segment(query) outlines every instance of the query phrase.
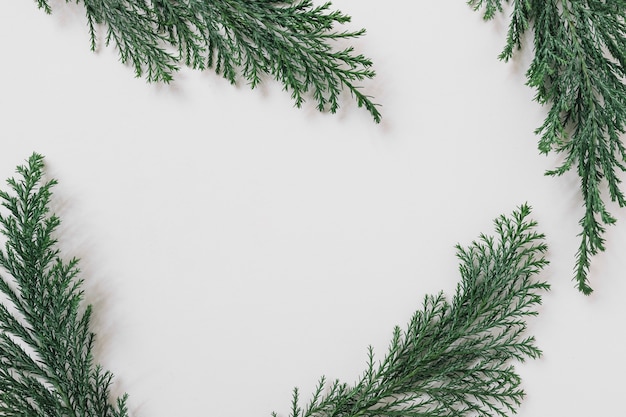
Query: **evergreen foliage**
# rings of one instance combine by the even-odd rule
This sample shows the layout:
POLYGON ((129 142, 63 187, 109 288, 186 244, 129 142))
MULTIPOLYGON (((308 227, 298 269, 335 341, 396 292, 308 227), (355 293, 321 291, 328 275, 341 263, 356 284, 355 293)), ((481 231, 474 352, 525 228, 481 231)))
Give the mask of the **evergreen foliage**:
POLYGON ((417 311, 404 331, 396 327, 387 355, 378 364, 370 347, 366 371, 353 386, 337 381, 329 384, 322 378, 310 401, 302 406, 298 389, 294 390, 290 417, 370 416, 375 417, 486 417, 505 416, 515 412, 524 395, 518 374, 509 362, 513 359, 521 361, 541 356, 533 337, 523 336, 527 326, 525 318, 537 314, 536 307, 542 301, 539 292, 549 288, 548 283, 537 281, 533 278, 547 263, 543 256, 547 246, 543 243, 544 236, 533 231, 536 223, 527 219, 531 209, 525 205, 508 217, 502 216, 495 220, 497 238, 481 235, 480 240, 465 248, 457 246, 462 280, 451 303, 441 293, 425 297, 422 309, 417 311))
MULTIPOLYGON (((546 154, 553 150, 565 155, 563 164, 546 174, 558 177, 575 167, 580 178, 580 187, 584 202, 584 215, 581 219, 580 245, 576 256, 575 279, 578 289, 585 294, 592 293, 588 278, 592 256, 605 249, 604 227, 617 221, 608 211, 602 193, 603 185, 607 185, 610 198, 622 207, 626 205, 626 197, 620 187, 620 173, 626 171, 626 150, 622 141, 626 123, 626 0, 513 0, 511 18, 505 47, 499 58, 509 60, 517 48, 521 48, 523 35, 532 27, 534 31, 534 58, 527 73, 528 85, 536 89, 536 101, 551 106, 544 122, 535 132, 540 135, 539 150, 546 154)), ((503 11, 503 0, 468 0, 476 10, 483 9, 486 20, 503 11)))
MULTIPOLYGON (((341 92, 345 89, 354 97, 359 107, 366 108, 377 123, 381 117, 376 104, 359 89, 358 82, 374 77, 371 60, 360 54, 355 53, 353 47, 337 50, 333 49, 333 42, 361 37, 366 31, 338 31, 333 27, 349 22, 351 17, 338 11, 332 11, 330 2, 317 6, 310 0, 76 0, 84 4, 90 34, 92 51, 97 47, 97 25, 106 26, 106 45, 113 43, 118 50, 121 61, 132 66, 137 76, 144 76, 150 82, 170 82, 180 63, 199 70, 211 68, 234 84, 241 75, 253 88, 261 82, 263 74, 268 74, 283 84, 285 90, 289 91, 298 108, 302 105, 307 94, 311 94, 320 110, 338 111, 341 92)), ((51 10, 48 0, 36 0, 39 7, 50 14, 51 10)))
POLYGON ((1 231, 5 239, 4 250, 0 250, 0 265, 4 271, 0 276, 0 290, 4 296, 0 309, 0 415, 10 417, 126 417, 125 397, 118 398, 115 407, 109 403, 109 389, 113 375, 94 364, 92 353, 94 335, 89 329, 91 306, 82 311, 83 295, 76 258, 66 262, 60 258, 53 233, 59 224, 59 218, 49 213, 49 204, 54 180, 43 182, 43 157, 34 153, 25 165, 17 168, 20 178, 7 180, 12 192, 0 191, 0 197, 4 211, 0 216, 1 231))

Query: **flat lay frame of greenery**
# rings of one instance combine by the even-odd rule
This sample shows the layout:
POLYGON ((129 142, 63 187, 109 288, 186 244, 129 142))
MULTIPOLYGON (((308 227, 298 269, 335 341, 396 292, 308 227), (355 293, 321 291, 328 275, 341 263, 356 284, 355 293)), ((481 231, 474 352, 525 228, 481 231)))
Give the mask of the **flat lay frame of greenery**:
MULTIPOLYGON (((99 133, 100 128, 106 132, 112 130, 105 125, 94 123, 91 125, 96 129, 90 130, 85 129, 85 133, 86 133, 81 139, 86 141, 92 145, 89 146, 93 146, 96 142, 92 140, 89 140, 89 137, 94 135, 98 136, 101 140, 107 139, 113 143, 120 143, 122 142, 114 139, 110 139, 104 134, 99 133)), ((38 146, 31 146, 33 145, 27 143, 26 146, 26 150, 22 149, 22 153, 18 155, 14 155, 12 160, 7 157, 8 161, 5 161, 5 167, 11 166, 7 164, 11 164, 14 163, 16 159, 23 157, 24 154, 29 150, 34 148, 37 149, 45 149, 47 155, 52 153, 55 157, 50 161, 54 164, 52 165, 59 163, 54 161, 60 161, 59 157, 58 152, 56 152, 51 148, 44 145, 44 147, 38 146)), ((610 281, 608 277, 612 275, 611 274, 605 275, 607 274, 598 273, 597 275, 593 274, 591 275, 592 279, 597 276, 598 281, 596 281, 598 286, 600 287, 596 287, 596 290, 600 289, 602 292, 598 296, 603 298, 602 291, 605 295, 606 293, 606 288, 610 287, 610 282, 617 281, 617 279, 610 279, 610 281)), ((528 140, 533 141, 532 137, 528 138, 528 132, 532 132, 532 129, 525 129, 524 131, 524 135, 520 135, 515 137, 510 137, 508 133, 503 133, 501 139, 501 144, 507 144, 502 146, 513 146, 514 143, 517 143, 521 141, 519 140, 520 136, 522 136, 527 139, 521 139, 524 140, 528 140)), ((375 37, 371 34, 368 34, 367 38, 367 42, 363 44, 362 42, 361 46, 363 47, 359 48, 364 51, 369 53, 371 50, 374 55, 373 58, 381 57, 379 56, 381 55, 376 52, 382 50, 379 48, 375 48, 368 46, 368 42, 375 42, 377 38, 378 39, 382 39, 380 37, 381 33, 379 30, 375 37)), ((531 194, 530 194, 526 192, 517 192, 515 196, 515 199, 504 207, 499 207, 500 210, 507 210, 511 205, 517 203, 518 200, 517 200, 520 196, 526 198, 528 195, 530 199, 531 194)), ((101 64, 102 65, 104 59, 109 60, 112 58, 110 52, 108 55, 106 54, 101 53, 94 57, 89 57, 86 59, 95 60, 101 64)), ((83 43, 79 46, 84 49, 85 47, 85 38, 81 38, 75 33, 85 33, 85 29, 83 25, 82 20, 81 22, 77 24, 78 25, 80 30, 76 31, 72 37, 74 37, 79 38, 83 43)), ((613 231, 610 229, 608 229, 608 234, 607 234, 609 243, 610 242, 618 242, 619 240, 619 234, 617 240, 616 237, 616 233, 619 233, 619 229, 618 231, 613 231)), ((510 74, 511 70, 506 68, 510 68, 511 66, 515 67, 515 62, 511 63, 509 63, 509 66, 502 64, 501 63, 499 67, 498 66, 499 70, 497 70, 506 74, 510 74)), ((565 241, 562 239, 553 239, 555 240, 551 242, 551 247, 552 249, 557 251, 561 250, 562 247, 560 243, 565 241), (556 247, 554 244, 556 241, 556 247)), ((609 258, 613 255, 609 252, 608 256, 609 256, 608 260, 606 257, 595 265, 601 270, 605 265, 611 264, 610 263, 611 258, 609 258), (608 261, 610 262, 604 262, 605 261, 609 260, 608 261)), ((262 97, 261 101, 263 101, 267 104, 268 104, 272 103, 273 99, 276 99, 273 96, 272 90, 269 90, 270 94, 269 98, 265 97, 265 94, 267 94, 267 91, 261 93, 262 97)), ((491 32, 495 30, 486 24, 484 27, 480 27, 479 29, 476 29, 480 34, 482 30, 484 33, 492 35, 491 32)), ((554 278, 557 280, 566 280, 569 278, 563 274, 564 268, 558 268, 560 269, 556 269, 559 273, 554 278)), ((476 220, 477 219, 485 216, 478 216, 474 215, 472 216, 468 214, 466 218, 466 222, 473 224, 476 220)), ((189 81, 189 77, 186 72, 182 74, 183 80, 183 82, 174 85, 175 88, 180 88, 180 87, 185 85, 184 83, 185 81, 189 81), (187 80, 184 80, 186 76, 187 80)), ((394 104, 393 102, 389 100, 389 96, 385 97, 381 97, 381 98, 380 102, 385 104, 387 106, 391 106, 392 108, 394 104)), ((218 95, 209 95, 210 98, 213 99, 217 96, 222 97, 224 97, 225 101, 225 107, 229 106, 228 105, 227 100, 229 99, 229 95, 228 94, 222 95, 215 93, 218 95)), ((422 142, 422 147, 423 145, 424 139, 426 136, 415 135, 411 135, 411 139, 414 140, 419 139, 418 142, 422 142)), ((281 112, 279 111, 277 115, 275 110, 274 110, 275 114, 272 116, 268 116, 268 120, 281 119, 281 112)), ((582 342, 584 343, 588 343, 592 340, 596 339, 599 343, 601 339, 597 336, 602 336, 597 334, 596 333, 595 337, 590 337, 584 341, 582 342)), ((300 118, 298 114, 298 112, 292 113, 288 111, 289 117, 285 117, 284 119, 294 118, 298 119, 300 118)), ((480 198, 480 194, 481 194, 479 189, 477 186, 475 193, 478 193, 473 199, 472 201, 482 201, 480 198)), ((331 120, 327 118, 324 118, 320 119, 320 116, 314 116, 316 115, 312 116, 313 120, 320 121, 322 121, 322 124, 326 123, 326 120, 331 120)), ((343 5, 339 5, 342 10, 350 12, 351 10, 351 6, 350 8, 348 3, 343 5)), ((394 87, 392 83, 387 82, 389 78, 387 78, 380 83, 386 85, 392 88, 394 87)), ((124 367, 119 367, 118 365, 115 372, 118 374, 123 374, 124 372, 124 367)), ((246 103, 247 100, 242 100, 239 97, 238 101, 242 104, 245 109, 249 106, 246 103)), ((443 242, 444 246, 450 242, 457 238, 454 234, 451 240, 449 236, 448 235, 448 240, 443 242)), ((68 20, 67 15, 63 18, 63 13, 61 13, 61 16, 63 25, 66 25, 68 20)), ((541 214, 546 212, 545 206, 543 206, 536 212, 541 215, 541 214)), ((279 123, 275 123, 276 128, 279 130, 279 134, 283 134, 285 133, 280 133, 280 123, 285 123, 286 122, 283 120, 279 123)), ((356 149, 354 149, 356 152, 355 158, 358 165, 359 156, 358 152, 360 151, 357 147, 356 149)), ((163 95, 163 91, 167 91, 162 89, 160 90, 156 87, 153 86, 152 89, 156 91, 161 91, 157 94, 163 95)), ((23 142, 25 138, 29 137, 25 135, 20 136, 19 131, 15 130, 16 131, 13 131, 18 133, 17 137, 20 137, 23 142)), ((133 93, 129 92, 128 96, 124 96, 126 100, 127 99, 133 100, 133 93)), ((80 148, 87 149, 87 147, 85 147, 84 148, 80 145, 80 141, 75 141, 78 146, 78 151, 80 155, 80 148)), ((123 66, 121 70, 120 68, 120 72, 125 72, 127 77, 129 72, 128 68, 123 68, 123 66)), ((388 117, 393 114, 399 114, 394 111, 393 110, 390 114, 389 112, 385 111, 385 116, 388 117)), ((355 14, 355 19, 354 21, 359 28, 361 26, 359 20, 355 14)), ((353 112, 349 111, 351 112, 344 112, 343 116, 341 117, 345 118, 347 114, 350 117, 355 117, 351 115, 353 112)), ((586 328, 584 323, 581 323, 581 321, 574 319, 574 321, 578 322, 579 325, 581 325, 581 329, 586 328)), ((50 121, 42 114, 44 113, 34 113, 39 115, 39 117, 44 116, 41 118, 48 120, 48 121, 49 122, 45 124, 50 124, 50 121)), ((541 224, 548 227, 551 222, 545 222, 542 218, 541 224)), ((153 158, 154 158, 155 154, 154 152, 150 152, 150 150, 148 150, 147 155, 148 155, 153 158)), ((96 105, 93 109, 100 109, 95 101, 90 103, 92 107, 95 103, 96 105)), ((76 95, 75 92, 71 91, 71 87, 68 91, 69 95, 72 96, 76 95)), ((504 37, 501 36, 496 39, 500 44, 504 38, 504 37)), ((565 214, 570 212, 569 211, 574 209, 570 209, 568 210, 561 210, 560 212, 565 214)), ((226 132, 223 130, 217 130, 216 132, 220 134, 221 135, 222 135, 226 132)), ((491 59, 495 60, 496 53, 493 53, 493 55, 487 58, 491 59)), ((385 69, 384 64, 382 67, 378 66, 376 67, 378 72, 380 73, 380 68, 385 69)), ((433 112, 429 111, 429 114, 433 114, 435 115, 439 113, 439 111, 434 111, 433 109, 433 112)), ((365 138, 365 143, 367 143, 368 137, 367 133, 366 135, 360 135, 365 138)), ((285 108, 289 108, 289 103, 282 103, 282 106, 285 106, 285 108)), ((52 63, 54 67, 54 64, 58 61, 54 60, 49 60, 48 63, 52 63)), ((369 342, 366 339, 366 341, 359 344, 357 345, 360 347, 364 346, 364 342, 365 343, 369 342)), ((304 117, 303 117, 306 121, 306 118, 310 116, 310 113, 305 113, 304 117)), ((77 55, 80 54, 82 49, 78 48, 76 50, 77 55)), ((76 114, 76 110, 73 111, 75 112, 66 113, 66 117, 70 115, 68 114, 76 114)), ((272 149, 272 141, 267 141, 265 142, 269 142, 269 148, 272 149)), ((597 315, 593 314, 589 314, 590 320, 597 315)), ((128 88, 128 85, 139 85, 139 83, 134 83, 136 84, 125 84, 126 88, 128 88)), ((461 138, 461 136, 456 136, 452 133, 450 137, 461 138)), ((560 204, 560 208, 561 207, 566 204, 562 204, 561 203, 566 203, 564 202, 558 202, 557 200, 557 204, 560 204)), ((461 85, 467 85, 471 92, 471 85, 466 83, 461 85)), ((310 389, 306 388, 301 392, 310 392, 310 389)), ((534 127, 538 126, 542 123, 538 122, 535 122, 534 127)), ((115 158, 115 162, 116 161, 113 165, 118 165, 118 158, 115 158)), ((389 197, 389 194, 382 193, 382 194, 379 192, 378 194, 382 195, 389 197)), ((484 203, 483 202, 483 205, 486 209, 489 205, 490 204, 484 203)), ((59 166, 60 165, 57 165, 55 170, 59 171, 61 170, 59 166)), ((375 188, 376 186, 376 182, 374 181, 370 181, 375 188)), ((619 217, 619 213, 613 210, 611 211, 619 217)), ((384 329, 388 329, 390 327, 386 326, 379 326, 384 329)), ((70 135, 74 135, 70 128, 68 131, 70 135)), ((122 162, 121 166, 124 166, 124 158, 122 155, 122 162)), ((552 233, 552 230, 549 235, 550 236, 556 236, 556 234, 552 233)), ((615 247, 617 250, 620 246, 621 245, 617 244, 616 243, 615 247)), ((385 14, 381 12, 381 18, 385 19, 384 18, 385 14)), ((241 95, 246 93, 242 93, 240 89, 239 92, 234 95, 238 94, 241 95)), ((134 388, 128 390, 132 393, 135 392, 134 388)), ((362 25, 368 28, 370 28, 370 24, 368 23, 367 25, 362 25)), ((515 157, 523 158, 523 156, 519 155, 516 154, 515 157)), ((96 113, 99 111, 101 116, 102 115, 107 113, 102 113, 102 111, 98 110, 96 113)), ((323 364, 321 367, 322 371, 326 369, 323 364)), ((66 183, 67 178, 63 178, 63 183, 66 183)), ((477 144, 476 148, 479 149, 483 149, 477 144)), ((555 165, 551 165, 546 168, 547 170, 555 165)), ((122 112, 122 123, 124 123, 124 118, 122 112)), ((393 134, 394 133, 392 131, 391 137, 398 136, 393 134)), ((140 140, 136 138, 138 136, 135 132, 135 140, 140 140)), ((95 145, 94 149, 103 149, 96 146, 95 145)), ((489 182, 487 182, 483 184, 487 184, 487 188, 489 188, 489 182)), ((126 142, 130 143, 129 138, 126 138, 126 142)), ((584 306, 586 304, 575 304, 580 307, 580 305, 584 306)), ((581 364, 583 368, 585 367, 585 363, 584 362, 581 364)), ((496 85, 498 80, 494 80, 494 85, 496 85)), ((432 193, 429 195, 433 195, 437 196, 437 193, 432 193)), ((537 199, 533 198, 529 200, 531 201, 535 201, 537 199)), ((380 96, 379 93, 376 93, 375 96, 378 97, 380 96)), ((52 131, 58 132, 59 131, 58 126, 57 129, 52 131)), ((264 139, 262 138, 263 137, 259 138, 259 142, 260 142, 264 139)), ((323 168, 321 169, 326 169, 327 167, 322 164, 323 168)), ((341 178, 340 175, 337 179, 341 182, 341 178)), ((388 128, 394 124, 388 124, 387 127, 388 128)), ((406 132, 410 132, 410 130, 402 129, 406 132)), ((554 355, 552 355, 551 360, 552 361, 554 360, 554 355)), ((335 369, 335 367, 331 365, 330 369, 335 369)), ((376 30, 376 25, 373 25, 373 29, 376 30)), ((43 138, 42 139, 41 137, 40 142, 44 143, 43 138)), ((475 153, 474 149, 471 154, 472 155, 476 154, 475 153)), ((202 147, 202 143, 195 146, 197 146, 202 147)), ((204 78, 205 82, 207 79, 211 80, 207 77, 204 78)), ((95 78, 99 75, 95 74, 94 74, 94 78, 95 78)), ((403 77, 397 77, 400 79, 406 79, 403 77)), ((56 112, 57 111, 53 111, 50 113, 55 114, 56 112)), ((399 122, 399 120, 395 120, 395 124, 399 122)), ((56 127, 56 125, 53 121, 52 125, 56 127)), ((62 134, 65 134, 65 131, 61 130, 62 134)), ((206 139, 206 136, 202 136, 202 139, 206 139)), ((476 140, 476 139, 475 135, 472 139, 472 140, 476 140)), ((267 129, 258 128, 262 131, 267 129)), ((516 187, 513 185, 508 185, 507 183, 507 186, 516 187)), ((80 102, 79 100, 79 102, 84 104, 86 102, 84 101, 80 102)), ((13 113, 14 115, 18 115, 20 113, 13 113)), ((141 121, 141 110, 140 112, 140 116, 139 117, 141 121)), ((440 70, 445 71, 445 67, 440 70)), ((89 119, 89 115, 86 119, 92 120, 94 119, 89 119)), ((26 125, 26 130, 31 130, 27 127, 26 125)), ((566 179, 562 180, 567 182, 567 178, 564 178, 566 179)), ((576 251, 572 250, 571 252, 572 254, 576 251)), ((603 321, 601 320, 597 320, 599 323, 603 321)), ((547 376, 551 373, 547 372, 546 372, 547 376)), ((298 382, 298 385, 302 386, 302 384, 298 382)), ((486 217, 489 217, 494 214, 493 213, 488 216, 486 217)), ((51 19, 44 16, 42 19, 44 18, 51 19)), ((480 46, 477 46, 477 49, 480 49, 480 46)), ((115 58, 113 57, 112 61, 115 61, 115 58)), ((527 114, 531 112, 527 113, 521 113, 525 115, 527 114)), ((135 124, 130 126, 132 126, 136 128, 135 124)), ((232 140, 236 142, 236 139, 230 139, 232 140)), ((380 351, 385 349, 376 349, 380 351)), ((55 21, 58 26, 59 22, 55 21)), ((60 141, 54 141, 53 142, 57 143, 60 141)), ((138 166, 145 165, 143 162, 142 164, 138 166)), ((477 178, 481 175, 478 172, 478 176, 477 178)), ((362 16, 363 14, 361 11, 360 15, 362 16)), ((55 50, 50 48, 47 50, 55 50)), ((377 61, 375 58, 374 62, 376 63, 377 61)), ((360 112, 356 112, 357 116, 360 112)), ((500 132, 504 132, 504 130, 500 130, 500 132)), ((296 143, 299 139, 295 139, 296 143)), ((258 152, 259 149, 257 149, 253 147, 258 152)), ((134 176, 134 175, 131 177, 130 175, 129 178, 135 177, 134 176)), ((141 189, 139 189, 140 195, 141 193, 141 189)), ((178 101, 179 105, 182 102, 178 101)), ((457 111, 452 113, 457 114, 457 111)), ((208 117, 209 121, 212 118, 208 117)), ((70 220, 74 217, 69 217, 70 220)), ((457 226, 449 226, 452 227, 459 227, 457 226)), ((577 187, 575 187, 571 189, 573 190, 577 187)), ((606 344, 605 346, 611 346, 607 344, 606 344)), ((193 83, 195 89, 196 88, 197 88, 193 83)), ((36 107, 36 103, 33 103, 35 106, 36 107)), ((350 142, 353 143, 353 148, 354 146, 354 142, 350 142)), ((274 150, 278 149, 279 148, 274 148, 274 150)), ((141 178, 142 177, 144 176, 140 174, 141 178)), ((451 31, 452 34, 455 31, 451 31)), ((115 70, 111 70, 112 73, 115 70)), ((385 71, 388 73, 391 71, 385 71)), ((6 109, 9 107, 3 107, 6 109)), ((246 114, 244 111, 242 114, 246 114)), ((217 113, 213 113, 214 116, 217 113)), ((359 129, 355 129, 356 132, 359 129)), ((58 135, 55 132, 55 136, 58 135)), ((176 139, 180 141, 180 138, 176 139)), ((161 146, 158 143, 157 146, 161 146)), ((325 159, 321 159, 322 162, 325 159)), ((419 160, 415 160, 417 164, 417 162, 419 160)), ((541 170, 539 170, 539 173, 541 173, 541 170)), ((529 181, 533 181, 530 179, 529 177, 529 181)), ((421 209, 420 212, 424 212, 421 209)), ((467 239, 463 239, 464 242, 467 239)), ((554 281, 552 278, 550 281, 554 281)), ((108 309, 104 309, 105 312, 108 309)), ((276 94, 279 95, 278 91, 276 94)), ((173 100, 176 101, 175 97, 173 100)), ((346 131, 344 134, 347 135, 346 131)), ((22 78, 17 78, 18 80, 22 78)), ((330 123, 335 123, 331 121, 330 123)), ((75 20, 78 22, 78 19, 75 20)), ((87 55, 91 55, 89 54, 84 54, 87 55)), ((543 345, 543 342, 540 344, 543 345)), ((460 87, 458 88, 462 88, 464 87, 460 87)), ((468 94, 472 94, 474 93, 470 93, 468 94)), ((73 106, 69 106, 67 107, 71 107, 73 106)), ((251 106, 249 107, 253 107, 255 106, 251 106)), ((338 120, 342 120, 341 118, 338 120)), ((293 125, 291 125, 292 127, 293 129, 293 125)), ((136 130, 140 130, 142 129, 138 129, 136 130)), ((200 138, 196 139, 200 140, 200 138)), ((466 139, 462 139, 460 140, 464 140, 466 139)), ((384 152, 383 150, 383 154, 384 156, 384 152)), ((529 160, 528 158, 525 160, 529 160)), ((572 204, 573 208, 574 204, 572 204)), ((411 206, 409 205, 409 207, 413 207, 411 206)), ((555 223, 553 224, 557 224, 559 223, 555 223)), ((611 247, 609 244, 609 248, 611 247)), ((433 291, 432 289, 429 291, 433 291)), ((605 323, 608 321, 604 321, 605 323)), ((544 338, 545 340, 545 336, 544 334, 544 338)), ((318 365, 318 369, 320 369, 319 367, 318 365)), ((79 17, 83 18, 82 16, 79 17)), ((484 59, 485 57, 481 58, 484 59)), ((129 89, 132 90, 133 88, 129 89)), ((84 117, 84 114, 83 116, 80 117, 84 117)), ((27 138, 26 143, 28 140, 27 138)), ((371 7, 371 5, 368 6, 371 7)), ((385 39, 385 37, 382 38, 385 39)), ((511 80, 508 81, 511 82, 511 80)), ((121 94, 120 97, 122 97, 121 94)), ((126 123, 128 123, 127 120, 126 123)), ((345 159, 348 160, 348 158, 345 159)), ((196 162, 198 162, 197 159, 196 162)), ((287 172, 287 170, 284 171, 287 172)), ((461 172, 463 172, 462 169, 461 172)), ((548 187, 550 187, 549 184, 548 187)), ((578 207, 577 204, 576 207, 578 207)), ((83 255, 80 256, 83 257, 83 255)), ((115 259, 115 257, 112 258, 115 259)), ((354 349, 351 350, 354 351, 354 349)), ((318 375, 318 373, 315 374, 318 375)), ((57 5, 59 4, 58 2, 57 5)), ((57 8, 58 10, 58 5, 57 8)), ((111 89, 114 90, 116 89, 111 89)), ((122 108, 124 107, 123 105, 122 108)), ((346 139, 341 139, 344 140, 346 139)), ((489 151, 492 152, 494 151, 489 151)), ((196 159, 198 158, 193 158, 196 159)), ((257 169, 258 171, 258 166, 257 169)), ((296 173, 297 175, 297 170, 296 173)), ((379 171, 374 171, 377 172, 379 171)), ((144 181, 146 180, 141 180, 144 181)), ((464 200, 467 201, 469 200, 464 200)), ((541 364, 544 365, 546 364, 541 364)))

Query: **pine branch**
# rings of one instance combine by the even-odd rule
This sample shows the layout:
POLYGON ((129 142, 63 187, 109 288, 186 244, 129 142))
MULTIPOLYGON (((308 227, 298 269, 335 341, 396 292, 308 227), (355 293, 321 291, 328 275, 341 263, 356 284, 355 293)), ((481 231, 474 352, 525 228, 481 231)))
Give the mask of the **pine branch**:
MULTIPOLYGON (((359 107, 364 107, 378 124, 382 117, 376 105, 360 88, 356 83, 375 76, 370 59, 355 53, 352 47, 341 50, 332 49, 334 41, 359 38, 366 30, 338 31, 333 27, 350 22, 350 17, 338 11, 330 11, 331 2, 316 7, 310 0, 77 0, 85 5, 92 50, 97 46, 96 26, 101 24, 106 27, 106 45, 113 43, 119 52, 120 60, 131 65, 138 77, 144 76, 150 82, 170 82, 181 63, 199 71, 211 68, 234 84, 241 75, 253 88, 260 83, 263 75, 268 74, 283 84, 285 90, 289 91, 297 107, 302 105, 307 94, 311 94, 320 111, 329 110, 332 114, 338 110, 340 94, 345 89, 353 96, 359 107)), ((51 9, 47 0, 36 0, 39 7, 50 14, 51 9)))
POLYGON ((290 417, 368 416, 375 417, 434 417, 505 416, 515 412, 525 394, 520 387, 520 378, 509 361, 540 357, 541 352, 535 345, 534 337, 523 336, 527 326, 524 318, 538 314, 535 308, 541 302, 540 291, 549 289, 549 284, 532 279, 547 263, 542 255, 547 249, 543 242, 544 236, 533 231, 536 223, 527 219, 531 209, 524 205, 510 217, 502 216, 495 221, 497 238, 481 235, 480 240, 465 248, 457 246, 462 280, 451 303, 441 294, 425 297, 423 308, 416 312, 405 331, 395 328, 387 355, 378 364, 370 347, 366 371, 353 386, 337 381, 329 384, 322 378, 309 403, 301 406, 298 389, 294 390, 290 417))
POLYGON ((94 334, 89 331, 91 312, 90 305, 81 313, 83 297, 76 258, 65 263, 60 257, 53 234, 60 222, 57 216, 49 214, 49 206, 54 180, 43 183, 43 156, 33 153, 27 165, 16 168, 20 178, 7 180, 12 192, 0 191, 0 199, 5 212, 0 215, 1 231, 6 240, 4 250, 0 250, 0 265, 4 271, 0 276, 0 290, 5 296, 0 308, 0 416, 79 417, 126 417, 125 397, 118 398, 115 407, 109 403, 109 391, 112 375, 94 364, 92 353, 94 334))
MULTIPOLYGON (((609 197, 621 207, 626 206, 626 197, 620 187, 620 172, 626 171, 626 150, 621 140, 626 127, 626 0, 513 0, 513 10, 505 47, 500 58, 506 60, 511 58, 515 49, 521 48, 521 37, 534 24, 534 42, 535 56, 527 73, 528 85, 536 89, 536 101, 551 106, 545 121, 535 132, 540 135, 539 150, 546 154, 552 151, 565 154, 564 164, 546 173, 557 177, 575 167, 580 178, 580 187, 584 202, 585 214, 579 223, 581 242, 576 256, 575 279, 578 289, 585 294, 591 294, 588 277, 592 257, 605 249, 604 227, 617 221, 608 211, 602 195, 603 186, 608 187, 609 197)), ((502 0, 470 0, 469 4, 476 9, 484 8, 484 18, 489 19, 502 9, 502 0)))

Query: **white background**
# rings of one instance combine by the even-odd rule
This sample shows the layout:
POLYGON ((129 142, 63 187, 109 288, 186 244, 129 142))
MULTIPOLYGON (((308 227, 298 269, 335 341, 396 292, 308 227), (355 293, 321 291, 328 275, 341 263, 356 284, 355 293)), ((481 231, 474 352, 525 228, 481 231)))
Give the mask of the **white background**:
POLYGON ((376 78, 362 85, 382 106, 384 121, 378 126, 346 96, 337 115, 319 114, 311 102, 297 110, 279 84, 269 79, 253 92, 243 82, 235 88, 216 74, 183 70, 170 86, 147 84, 118 62, 114 49, 103 47, 91 54, 82 6, 53 0, 53 16, 44 15, 31 0, 0 1, 0 179, 10 175, 34 150, 46 156, 48 174, 58 179, 53 208, 65 220, 58 234, 64 255, 81 257, 87 302, 94 303, 98 361, 116 374, 114 393, 129 392, 131 414, 136 417, 196 416, 245 417, 288 414, 291 389, 299 385, 305 402, 321 374, 353 383, 364 369, 368 344, 382 357, 395 324, 404 326, 425 295, 442 290, 450 294, 459 278, 454 243, 469 244, 480 232, 492 232, 492 219, 527 201, 547 238, 551 263, 542 276, 553 285, 530 328, 544 352, 543 358, 518 365, 527 395, 518 416, 566 415, 571 417, 612 414, 622 409, 626 360, 623 354, 626 283, 626 211, 610 206, 620 221, 606 233, 608 251, 594 258, 591 277, 594 294, 585 298, 574 289, 572 279, 582 201, 574 172, 557 179, 544 177, 543 172, 559 163, 560 156, 539 156, 533 131, 542 122, 546 110, 532 101, 534 92, 524 85, 531 47, 507 65, 495 59, 504 43, 506 19, 487 24, 461 0, 419 2, 335 1, 333 6, 353 16, 352 28, 367 27, 368 34, 352 44, 375 61, 376 78))

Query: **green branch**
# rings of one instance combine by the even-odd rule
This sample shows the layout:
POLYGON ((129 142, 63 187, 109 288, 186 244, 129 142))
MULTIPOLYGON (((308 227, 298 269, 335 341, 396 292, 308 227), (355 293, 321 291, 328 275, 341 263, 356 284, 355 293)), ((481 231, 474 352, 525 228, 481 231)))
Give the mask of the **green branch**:
POLYGON ((527 219, 531 209, 524 205, 510 217, 502 216, 495 221, 497 237, 483 236, 467 248, 457 247, 462 279, 451 302, 441 294, 425 297, 423 307, 415 313, 406 330, 395 328, 387 355, 377 364, 370 347, 366 370, 356 384, 350 385, 336 381, 329 384, 322 378, 310 401, 300 406, 299 390, 294 390, 290 417, 368 416, 373 417, 435 417, 506 416, 515 412, 525 394, 520 387, 520 378, 509 361, 538 357, 541 353, 534 343, 534 338, 523 335, 527 326, 524 318, 537 314, 536 307, 542 301, 539 292, 549 288, 547 283, 534 280, 534 276, 546 266, 544 236, 533 231, 536 223, 527 219))
MULTIPOLYGON (((181 64, 200 70, 211 68, 234 84, 241 75, 253 89, 266 73, 283 84, 284 89, 289 91, 297 107, 301 106, 309 95, 316 101, 318 110, 334 113, 338 110, 340 94, 344 89, 350 93, 360 107, 364 107, 377 123, 382 119, 378 107, 369 96, 361 92, 357 83, 375 76, 370 58, 354 53, 352 46, 339 51, 333 48, 334 41, 354 39, 362 36, 366 31, 336 31, 335 26, 350 22, 350 17, 338 11, 330 11, 331 2, 316 7, 311 0, 77 0, 84 4, 90 34, 92 51, 97 45, 96 27, 103 24, 106 29, 105 45, 114 44, 122 62, 131 65, 137 77, 144 77, 151 82, 170 82, 181 64)), ((47 0, 36 0, 39 7, 50 14, 51 10, 47 0)))
MULTIPOLYGON (((586 295, 592 292, 588 277, 592 257, 605 249, 604 227, 617 221, 608 211, 602 193, 604 186, 608 188, 610 199, 623 207, 626 203, 626 198, 620 187, 620 172, 626 171, 626 150, 621 140, 626 126, 626 0, 513 0, 511 19, 505 48, 499 58, 506 60, 511 59, 514 49, 520 48, 522 35, 533 25, 534 29, 534 58, 527 73, 528 85, 536 89, 536 101, 550 106, 546 119, 536 132, 540 136, 539 150, 546 154, 552 151, 566 155, 563 164, 546 174, 558 177, 576 166, 580 180, 580 188, 584 203, 584 215, 581 219, 580 245, 576 256, 575 279, 578 289, 586 295)), ((484 9, 484 18, 489 19, 502 10, 503 0, 471 0, 467 2, 476 9, 484 9)))
POLYGON ((95 335, 89 331, 91 306, 81 313, 80 308, 83 298, 76 260, 65 262, 60 258, 53 233, 60 222, 56 216, 49 213, 49 204, 54 180, 43 183, 43 157, 33 153, 27 165, 18 167, 19 179, 8 179, 11 192, 0 191, 0 200, 4 210, 0 215, 0 231, 6 239, 4 249, 0 251, 0 266, 4 271, 0 276, 0 291, 6 298, 0 305, 0 415, 44 417, 57 416, 84 417, 126 417, 125 396, 118 399, 115 407, 109 403, 109 391, 112 375, 93 363, 92 348, 95 335))

